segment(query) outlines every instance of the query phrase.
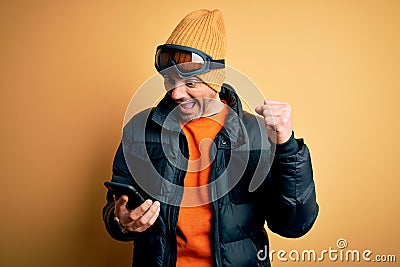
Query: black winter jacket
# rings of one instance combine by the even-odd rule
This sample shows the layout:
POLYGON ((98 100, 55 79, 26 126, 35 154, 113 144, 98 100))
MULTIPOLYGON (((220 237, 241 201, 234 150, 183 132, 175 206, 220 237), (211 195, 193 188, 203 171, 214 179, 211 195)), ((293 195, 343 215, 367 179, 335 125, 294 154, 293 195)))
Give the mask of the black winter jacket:
MULTIPOLYGON (((215 153, 210 180, 216 181, 210 189, 210 193, 213 198, 214 213, 211 233, 213 242, 214 265, 220 267, 233 266, 237 267, 270 266, 269 259, 257 259, 257 252, 269 247, 267 234, 264 228, 265 220, 271 231, 285 237, 299 237, 308 232, 316 219, 318 211, 311 162, 309 152, 302 139, 291 138, 286 144, 274 146, 268 139, 262 119, 243 111, 238 96, 230 86, 224 85, 220 94, 221 99, 225 100, 231 109, 222 130, 216 136, 212 153, 215 153)), ((179 215, 179 206, 183 192, 183 181, 189 153, 186 139, 174 116, 168 116, 176 105, 167 94, 155 108, 144 111, 133 117, 124 128, 122 142, 118 149, 114 160, 112 181, 134 185, 145 198, 161 200, 160 214, 154 225, 142 233, 123 233, 114 219, 114 206, 111 191, 107 195, 107 203, 103 209, 103 218, 107 230, 112 237, 121 241, 134 241, 133 267, 170 267, 175 266, 177 254, 176 237, 177 219, 179 215)))

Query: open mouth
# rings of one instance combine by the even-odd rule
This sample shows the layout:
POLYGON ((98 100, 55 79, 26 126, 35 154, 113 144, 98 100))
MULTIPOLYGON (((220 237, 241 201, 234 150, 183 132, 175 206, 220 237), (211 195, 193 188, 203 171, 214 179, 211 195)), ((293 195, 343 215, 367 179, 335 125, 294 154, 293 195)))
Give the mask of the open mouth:
POLYGON ((194 113, 195 111, 196 101, 191 100, 189 101, 182 102, 179 104, 179 108, 181 113, 186 115, 190 115, 194 113))
POLYGON ((196 101, 186 101, 188 102, 184 102, 180 104, 180 106, 181 110, 188 111, 192 110, 194 107, 196 103, 194 102, 196 101))

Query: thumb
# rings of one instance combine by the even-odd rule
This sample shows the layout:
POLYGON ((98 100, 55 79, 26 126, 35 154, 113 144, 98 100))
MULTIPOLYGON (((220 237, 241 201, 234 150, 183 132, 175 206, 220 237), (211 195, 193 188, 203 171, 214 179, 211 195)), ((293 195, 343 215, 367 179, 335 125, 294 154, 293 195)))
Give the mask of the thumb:
POLYGON ((118 203, 122 206, 126 206, 126 205, 128 201, 128 196, 124 195, 122 195, 118 201, 121 203, 118 203))
POLYGON ((259 115, 263 115, 263 109, 264 111, 263 106, 259 106, 255 108, 255 112, 259 114, 259 115))

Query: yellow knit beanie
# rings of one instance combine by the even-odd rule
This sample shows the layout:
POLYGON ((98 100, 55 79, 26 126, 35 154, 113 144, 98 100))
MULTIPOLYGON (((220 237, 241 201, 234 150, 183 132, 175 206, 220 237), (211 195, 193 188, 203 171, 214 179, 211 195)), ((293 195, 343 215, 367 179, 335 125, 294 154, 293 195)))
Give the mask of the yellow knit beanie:
MULTIPOLYGON (((200 50, 209 55, 215 60, 220 59, 225 59, 226 47, 226 41, 224 21, 221 11, 217 9, 212 11, 204 9, 197 10, 190 13, 185 17, 184 17, 171 34, 166 43, 169 44, 182 45, 200 50)), ((196 75, 215 91, 220 92, 221 86, 225 79, 225 69, 213 69, 207 73, 196 75)))

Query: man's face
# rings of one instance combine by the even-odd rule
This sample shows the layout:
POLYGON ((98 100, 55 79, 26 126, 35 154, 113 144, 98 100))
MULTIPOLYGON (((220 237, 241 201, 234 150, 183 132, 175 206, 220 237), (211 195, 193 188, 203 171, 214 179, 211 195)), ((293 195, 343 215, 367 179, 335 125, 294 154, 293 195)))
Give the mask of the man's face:
POLYGON ((181 120, 185 122, 203 117, 209 116, 219 112, 222 108, 222 102, 220 101, 218 93, 208 86, 198 78, 194 77, 183 79, 179 77, 176 73, 172 71, 165 75, 164 76, 164 85, 167 92, 175 102, 177 105, 177 111, 181 120))

